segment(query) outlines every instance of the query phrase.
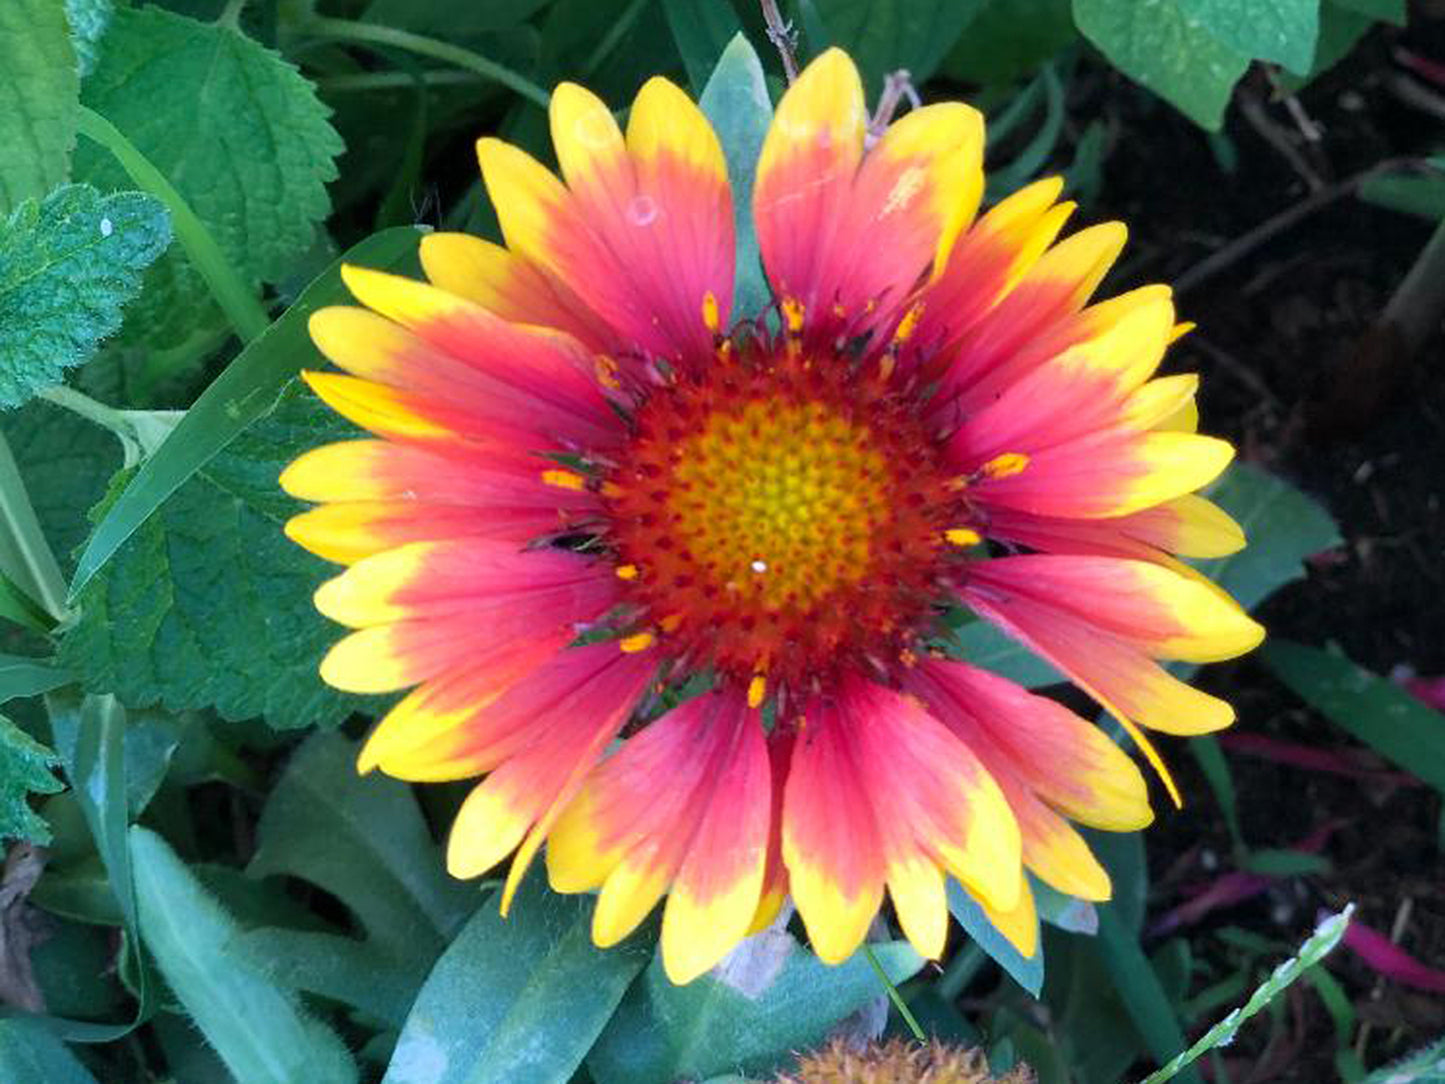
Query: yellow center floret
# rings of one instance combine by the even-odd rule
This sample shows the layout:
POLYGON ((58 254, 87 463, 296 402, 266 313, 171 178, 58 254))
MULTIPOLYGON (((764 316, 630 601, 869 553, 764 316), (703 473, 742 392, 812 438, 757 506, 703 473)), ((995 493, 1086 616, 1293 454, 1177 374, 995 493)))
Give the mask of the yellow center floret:
POLYGON ((869 570, 873 533, 887 520, 891 473, 870 432, 820 402, 801 404, 762 398, 745 404, 739 410, 711 414, 701 432, 679 443, 665 507, 673 516, 677 542, 710 582, 742 601, 767 610, 811 608, 837 589, 858 584, 869 570))

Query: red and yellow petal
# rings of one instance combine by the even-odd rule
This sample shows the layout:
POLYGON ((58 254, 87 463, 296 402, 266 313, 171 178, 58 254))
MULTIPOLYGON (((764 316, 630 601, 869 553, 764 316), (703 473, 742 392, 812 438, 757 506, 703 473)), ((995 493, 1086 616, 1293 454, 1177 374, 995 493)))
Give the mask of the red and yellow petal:
POLYGON ((1012 599, 1021 599, 1124 641, 1157 658, 1207 662, 1231 658, 1253 649, 1263 638, 1263 628, 1223 594, 1196 580, 1150 562, 1091 556, 1027 555, 987 562, 973 570, 972 577, 979 586, 1012 599))
POLYGON ((1152 821, 1145 781, 1133 761, 1096 727, 1052 699, 1032 693, 1007 679, 961 662, 929 658, 910 671, 906 688, 920 697, 932 713, 991 765, 996 764, 1067 816, 1095 827, 1118 831, 1138 830, 1152 821))
POLYGON ((628 741, 621 750, 595 769, 552 829, 546 859, 554 889, 571 892, 601 887, 593 924, 593 939, 600 945, 611 945, 629 934, 667 892, 661 939, 664 965, 672 981, 685 984, 712 967, 747 933, 762 895, 768 846, 771 776, 761 723, 740 695, 708 694, 683 704, 628 741))
MULTIPOLYGON (((522 680, 450 732, 449 749, 438 749, 436 740, 412 754, 426 768, 447 753, 462 776, 492 771, 469 795, 455 819, 448 841, 447 865, 454 876, 465 878, 483 874, 519 847, 504 892, 504 911, 528 863, 609 742, 625 722, 653 674, 656 662, 645 655, 620 652, 613 642, 566 649, 549 664, 522 680)), ((387 774, 397 774, 383 761, 387 774)))
POLYGON ((829 50, 812 63, 785 94, 764 143, 754 189, 753 208, 763 262, 776 296, 802 308, 810 341, 829 342, 839 333, 857 334, 888 327, 906 307, 923 274, 944 266, 960 230, 973 218, 982 190, 982 120, 975 110, 955 102, 916 109, 891 125, 866 156, 863 151, 865 119, 861 84, 851 60, 839 50, 829 50))

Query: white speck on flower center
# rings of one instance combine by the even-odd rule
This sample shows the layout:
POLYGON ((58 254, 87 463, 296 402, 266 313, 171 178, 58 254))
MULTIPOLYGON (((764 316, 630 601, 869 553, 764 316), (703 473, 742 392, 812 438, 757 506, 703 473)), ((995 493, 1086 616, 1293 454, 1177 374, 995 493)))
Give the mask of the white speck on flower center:
POLYGON ((102 217, 99 223, 100 234, 104 237, 110 237, 113 232, 113 225, 111 221, 108 217, 102 217))
POLYGON ((760 574, 765 573, 768 568, 766 562, 758 558, 751 563, 751 568, 753 572, 760 574))

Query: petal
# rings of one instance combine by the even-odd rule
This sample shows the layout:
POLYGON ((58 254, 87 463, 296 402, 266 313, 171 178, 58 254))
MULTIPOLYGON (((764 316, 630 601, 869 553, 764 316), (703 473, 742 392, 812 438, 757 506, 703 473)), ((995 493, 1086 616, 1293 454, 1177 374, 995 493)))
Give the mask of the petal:
POLYGON ((919 696, 931 712, 991 765, 996 762, 1025 786, 1070 817, 1096 827, 1120 831, 1139 830, 1152 820, 1145 781, 1134 763, 1102 731, 1055 701, 1032 693, 1007 679, 964 663, 929 658, 908 672, 906 688, 919 696))
POLYGON ((829 342, 840 333, 854 335, 886 326, 903 310, 920 278, 932 267, 942 267, 961 228, 972 218, 982 191, 983 118, 971 108, 958 103, 931 105, 911 112, 890 126, 868 155, 862 155, 863 111, 861 84, 850 59, 834 49, 811 64, 784 97, 763 147, 754 194, 754 213, 763 261, 776 295, 802 305, 809 337, 829 342))
POLYGON ((521 682, 485 709, 477 722, 492 734, 477 734, 457 752, 463 755, 502 735, 519 735, 502 764, 469 794, 455 820, 448 840, 447 865, 452 875, 464 878, 484 873, 521 844, 502 895, 504 913, 530 859, 607 744, 622 726, 654 673, 655 660, 618 651, 615 644, 603 643, 565 650, 554 663, 521 682))
POLYGON ((795 744, 784 795, 782 853, 792 893, 816 954, 827 963, 841 963, 858 948, 883 900, 885 864, 861 765, 849 740, 848 725, 833 709, 810 715, 795 744))
MULTIPOLYGON (((1152 432, 1141 434, 1115 429, 1087 435, 1029 456, 1023 469, 1013 474, 982 477, 970 490, 976 500, 1043 516, 1098 519, 1127 515, 1192 492, 1214 480, 1234 457, 1234 448, 1223 440, 1179 432, 1152 432)), ((972 455, 963 470, 977 469, 983 465, 972 455)))
POLYGON ((1253 649, 1263 638, 1263 628, 1228 598, 1196 581, 1149 562, 1093 556, 1025 555, 988 562, 973 569, 972 578, 994 592, 1021 598, 1069 616, 1134 645, 1154 657, 1203 662, 1232 658, 1253 649))
POLYGON ((615 333, 597 318, 570 291, 522 257, 489 241, 464 233, 438 232, 423 236, 418 253, 427 278, 438 287, 474 303, 511 322, 556 328, 568 333, 593 350, 607 351, 616 349, 615 333))
POLYGON ((770 768, 771 790, 768 848, 760 903, 746 932, 753 934, 769 926, 776 918, 788 893, 789 885, 786 865, 782 858, 783 803, 787 776, 795 741, 792 731, 776 728, 768 737, 767 746, 770 768))
POLYGON ((1036 181, 998 203, 956 241, 946 261, 922 295, 923 309, 912 343, 926 351, 945 351, 952 347, 1019 283, 1020 279, 1050 245, 1074 208, 1073 204, 1055 204, 1064 184, 1060 177, 1036 181))
POLYGON ((321 585, 316 594, 316 606, 325 615, 352 628, 363 628, 403 619, 450 618, 490 623, 497 636, 508 636, 515 622, 525 622, 531 612, 572 612, 574 607, 605 606, 616 598, 615 580, 605 568, 562 550, 518 551, 514 546, 482 539, 414 543, 368 557, 321 585))
POLYGON ((760 721, 739 696, 708 694, 684 703, 647 727, 593 771, 553 828, 546 859, 554 888, 570 892, 602 886, 592 928, 598 945, 613 944, 633 930, 671 885, 663 926, 664 964, 674 981, 685 982, 713 966, 745 934, 759 903, 767 848, 770 774, 760 721))
POLYGON ((1035 905, 1031 889, 1020 874, 1021 882, 1016 904, 1007 908, 998 908, 981 899, 977 901, 994 927, 1026 958, 1031 958, 1037 952, 1039 927, 1035 905))
POLYGON ((479 538, 507 541, 518 547, 532 539, 569 530, 569 518, 561 508, 463 505, 422 505, 410 500, 358 501, 327 504, 295 516, 284 525, 287 536, 307 550, 335 563, 352 564, 366 557, 413 542, 479 538))

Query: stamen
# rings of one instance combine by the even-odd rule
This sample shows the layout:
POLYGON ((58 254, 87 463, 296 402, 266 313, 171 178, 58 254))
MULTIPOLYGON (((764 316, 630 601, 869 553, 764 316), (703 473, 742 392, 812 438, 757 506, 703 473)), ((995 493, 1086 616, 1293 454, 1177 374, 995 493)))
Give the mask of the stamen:
POLYGON ((755 674, 749 684, 747 694, 747 703, 749 707, 755 709, 761 705, 766 694, 767 684, 765 674, 755 674))
POLYGON ((982 541, 982 536, 974 530, 966 528, 955 528, 945 531, 945 537, 947 541, 956 546, 965 548, 977 545, 982 541))
POLYGON ((622 652, 631 654, 644 651, 654 643, 655 637, 652 632, 642 632, 624 638, 619 641, 619 646, 622 652))
POLYGON ((621 381, 617 378, 620 368, 615 359, 603 354, 595 355, 594 365, 595 375, 598 382, 608 389, 615 391, 621 390, 621 381))
POLYGON ((980 468, 979 475, 991 479, 1000 479, 1019 474, 1029 465, 1030 458, 1027 454, 1015 452, 1001 454, 991 459, 980 468))
POLYGON ((910 338, 916 330, 924 310, 924 302, 920 301, 911 306, 899 324, 893 335, 893 346, 900 346, 910 338))
POLYGON ((786 329, 790 335, 796 336, 801 333, 804 324, 805 310, 801 302, 795 298, 790 297, 782 299, 781 310, 786 329))
POLYGON ((715 335, 719 332, 720 324, 720 314, 718 301, 714 293, 709 290, 704 295, 702 302, 702 319, 708 330, 715 335))
POLYGON ((639 570, 636 565, 628 564, 617 566, 615 570, 615 575, 622 580, 629 581, 635 580, 639 574, 639 570))
POLYGON ((584 491, 587 486, 587 479, 581 475, 571 471, 559 469, 550 469, 541 472, 541 478, 544 484, 555 487, 577 491, 584 491))

